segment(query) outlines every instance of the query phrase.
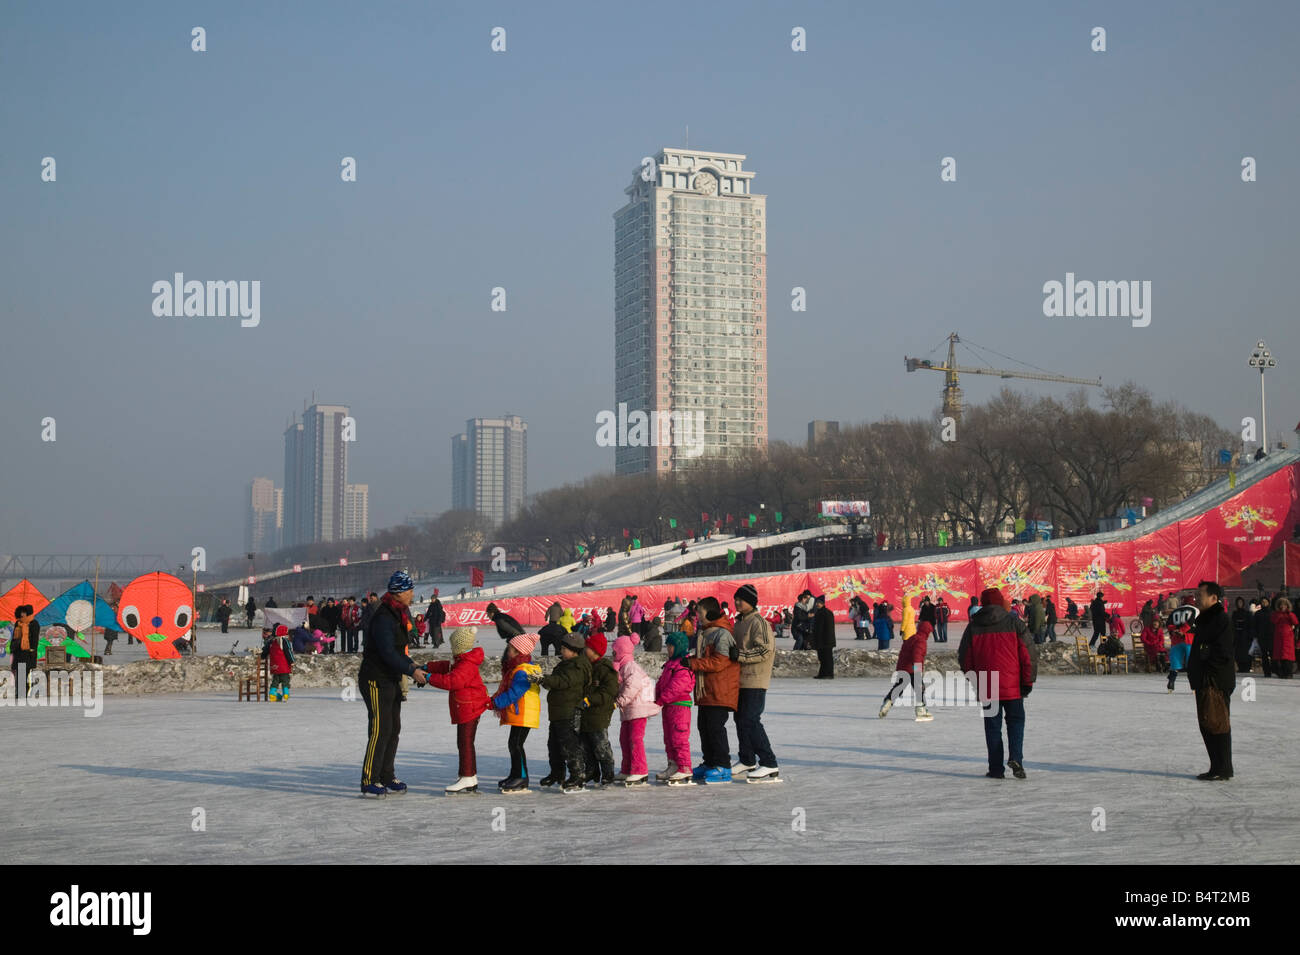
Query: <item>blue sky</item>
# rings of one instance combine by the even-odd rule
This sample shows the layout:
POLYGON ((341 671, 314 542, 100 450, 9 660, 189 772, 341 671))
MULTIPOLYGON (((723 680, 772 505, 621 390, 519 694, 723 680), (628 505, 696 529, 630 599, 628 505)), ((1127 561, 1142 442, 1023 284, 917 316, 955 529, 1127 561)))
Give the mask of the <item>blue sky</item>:
MULTIPOLYGON (((1116 383, 1130 379, 1232 426, 1258 411, 1258 382, 1245 362, 1256 338, 1266 338, 1283 366, 1269 381, 1274 436, 1295 425, 1298 346, 1292 287, 1296 256, 1299 6, 1287 3, 1018 3, 715 3, 662 10, 644 4, 12 3, 0 8, 0 305, 9 367, 0 377, 0 437, 8 464, 0 513, 0 552, 161 552, 176 563, 196 544, 219 556, 242 549, 244 484, 257 474, 282 480, 282 428, 308 397, 350 405, 358 425, 350 479, 370 484, 372 527, 450 506, 449 439, 470 416, 522 413, 530 424, 530 491, 613 468, 612 451, 595 445, 595 413, 613 406, 613 214, 642 155, 684 143, 747 155, 755 192, 768 195, 770 424, 772 438, 802 441, 808 419, 927 415, 937 410, 940 375, 904 374, 903 354, 924 356, 950 332, 1049 370, 1116 383), (151 284, 178 271, 193 279, 260 279, 262 322, 153 316, 151 284), (1152 323, 1043 317, 1043 282, 1077 277, 1152 281, 1152 323), (957 158, 958 182, 939 182, 940 157, 957 158), (1257 157, 1259 182, 1241 182, 1241 157, 1257 157), (792 287, 807 288, 808 312, 789 311, 792 287), (358 182, 340 181, 341 157, 357 158, 358 182), (190 51, 191 27, 207 29, 207 53, 190 51), (508 311, 489 310, 492 287, 507 288, 508 311), (807 53, 790 51, 792 27, 807 29, 807 53), (1107 53, 1090 51, 1092 27, 1107 29, 1107 53), (40 181, 43 156, 57 159, 57 183, 40 181), (490 51, 491 29, 507 29, 507 52, 490 51), (42 443, 40 420, 55 417, 58 440, 42 443)), ((964 381, 969 402, 992 395, 997 381, 964 381)))

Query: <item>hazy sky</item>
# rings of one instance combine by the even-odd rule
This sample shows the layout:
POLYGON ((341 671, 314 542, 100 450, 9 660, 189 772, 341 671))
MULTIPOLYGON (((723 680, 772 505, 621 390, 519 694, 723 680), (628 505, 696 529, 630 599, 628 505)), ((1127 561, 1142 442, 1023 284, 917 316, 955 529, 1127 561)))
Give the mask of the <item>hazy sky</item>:
MULTIPOLYGON (((283 482, 283 426, 308 397, 350 405, 358 425, 349 478, 369 483, 372 528, 450 506, 449 438, 472 416, 519 412, 528 420, 531 492, 613 468, 613 451, 595 446, 595 413, 613 405, 613 215, 642 156, 685 143, 747 155, 755 192, 768 195, 770 435, 802 441, 807 420, 933 414, 942 377, 904 372, 903 354, 926 356, 949 332, 1050 370, 1117 383, 1130 378, 1233 427, 1259 409, 1258 377, 1245 364, 1256 338, 1266 338, 1283 367, 1269 378, 1271 431, 1294 427, 1300 352, 1295 311, 1300 9, 1295 3, 714 3, 687 5, 536 3, 8 3, 0 9, 0 296, 5 367, 0 375, 1 553, 163 553, 175 564, 201 543, 213 558, 242 551, 245 483, 258 474, 283 482), (151 286, 178 271, 197 280, 261 280, 261 325, 244 329, 237 318, 155 318, 151 286), (1115 318, 1044 318, 1042 285, 1071 271, 1080 279, 1152 281, 1150 327, 1115 318), (790 312, 791 287, 807 288, 808 312, 790 312), (340 181, 341 157, 357 158, 358 182, 340 181), (1242 157, 1256 157, 1259 181, 1241 182, 1242 157), (939 181, 943 156, 957 159, 957 182, 939 181), (490 311, 492 287, 507 288, 508 311, 490 311), (207 53, 191 52, 191 27, 206 28, 207 53), (791 52, 793 27, 807 29, 807 53, 791 52), (1105 27, 1107 52, 1090 51, 1092 27, 1105 27), (57 160, 57 182, 40 181, 44 156, 57 160), (495 26, 506 28, 507 52, 489 50, 495 26), (56 442, 41 441, 44 417, 56 418, 56 442)), ((968 402, 992 395, 997 379, 965 379, 968 402)))

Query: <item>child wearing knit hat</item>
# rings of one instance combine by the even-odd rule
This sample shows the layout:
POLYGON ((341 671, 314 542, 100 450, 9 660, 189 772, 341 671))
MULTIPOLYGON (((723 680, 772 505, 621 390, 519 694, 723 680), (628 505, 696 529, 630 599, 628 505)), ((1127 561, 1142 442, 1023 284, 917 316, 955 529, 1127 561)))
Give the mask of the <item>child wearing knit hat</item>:
POLYGON ((614 778, 628 786, 642 785, 646 783, 648 772, 644 741, 647 719, 658 714, 661 708, 655 701, 655 684, 635 660, 633 650, 639 638, 625 635, 615 640, 613 665, 618 675, 619 686, 616 701, 621 717, 620 730, 621 772, 614 778))
POLYGON ((585 653, 586 642, 582 634, 570 633, 563 638, 560 649, 561 662, 540 683, 548 690, 547 711, 549 724, 548 751, 551 772, 539 782, 545 788, 561 782, 564 793, 583 792, 586 767, 579 732, 582 709, 591 677, 591 664, 585 653), (566 765, 570 776, 565 778, 566 765))
POLYGON ((269 666, 272 676, 268 699, 272 701, 288 701, 290 694, 290 682, 293 664, 295 660, 287 626, 280 624, 275 627, 273 633, 265 642, 263 653, 269 658, 269 666))
POLYGON ((581 714, 580 733, 588 779, 602 789, 616 783, 612 749, 608 737, 608 731, 619 690, 618 676, 611 661, 606 657, 607 641, 603 633, 589 635, 586 641, 585 653, 592 666, 591 679, 586 695, 586 705, 581 714))
POLYGON ((671 785, 690 784, 692 762, 690 746, 691 712, 696 677, 686 664, 690 651, 688 635, 678 631, 665 635, 670 653, 655 687, 654 702, 662 708, 663 733, 668 766, 655 777, 671 785))
POLYGON ((542 668, 532 662, 531 656, 538 642, 537 634, 522 634, 509 639, 507 660, 502 669, 502 678, 496 695, 492 698, 491 706, 499 715, 501 725, 509 726, 508 748, 511 763, 509 776, 497 783, 502 793, 516 793, 529 791, 527 765, 524 747, 530 729, 539 727, 540 716, 540 692, 538 686, 542 677, 542 668))
POLYGON ((482 680, 480 669, 484 659, 483 649, 474 646, 477 629, 463 627, 453 631, 450 636, 450 644, 453 657, 451 661, 435 661, 427 667, 429 685, 449 691, 449 704, 452 723, 456 726, 459 761, 459 776, 456 782, 446 787, 446 794, 472 793, 477 791, 477 779, 475 737, 480 716, 490 707, 491 701, 482 680))

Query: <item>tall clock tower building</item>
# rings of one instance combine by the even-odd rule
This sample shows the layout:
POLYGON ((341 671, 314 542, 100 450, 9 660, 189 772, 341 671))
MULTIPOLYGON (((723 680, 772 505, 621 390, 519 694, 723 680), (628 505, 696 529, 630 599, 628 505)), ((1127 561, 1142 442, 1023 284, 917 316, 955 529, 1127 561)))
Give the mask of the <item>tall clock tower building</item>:
POLYGON ((665 148, 639 165, 625 191, 627 203, 615 213, 615 403, 633 412, 685 415, 702 425, 702 448, 667 442, 657 445, 616 447, 616 473, 671 472, 711 458, 767 445, 767 398, 765 197, 750 192, 754 172, 743 169, 745 155, 683 148, 665 148))

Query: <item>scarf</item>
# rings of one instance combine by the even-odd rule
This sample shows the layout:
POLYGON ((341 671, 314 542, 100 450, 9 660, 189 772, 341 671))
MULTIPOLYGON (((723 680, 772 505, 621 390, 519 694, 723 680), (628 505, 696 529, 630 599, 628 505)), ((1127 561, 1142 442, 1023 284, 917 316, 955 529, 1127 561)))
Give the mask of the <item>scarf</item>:
POLYGON ((412 622, 410 617, 408 608, 399 601, 395 595, 386 592, 381 598, 381 602, 385 605, 398 616, 408 636, 412 626, 412 622))
POLYGON ((14 624, 14 639, 19 650, 24 651, 28 651, 32 648, 29 645, 29 629, 30 617, 20 622, 14 624))

